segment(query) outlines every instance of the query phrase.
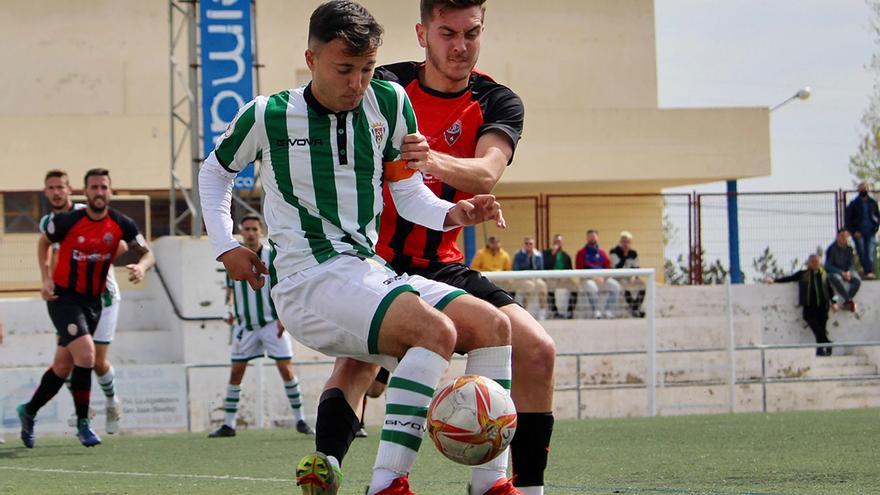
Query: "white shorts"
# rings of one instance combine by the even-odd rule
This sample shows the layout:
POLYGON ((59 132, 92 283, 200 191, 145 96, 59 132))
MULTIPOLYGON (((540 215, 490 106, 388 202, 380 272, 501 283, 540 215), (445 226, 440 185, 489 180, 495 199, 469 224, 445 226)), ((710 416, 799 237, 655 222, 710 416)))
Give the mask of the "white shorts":
POLYGON ((120 301, 114 300, 111 305, 102 307, 100 318, 94 334, 93 339, 96 344, 111 344, 114 338, 118 319, 120 305, 120 301))
POLYGON ((420 276, 398 275, 386 265, 376 260, 340 255, 324 263, 301 271, 279 281, 272 291, 272 297, 281 320, 296 339, 311 348, 333 357, 351 357, 363 361, 377 363, 390 370, 396 368, 398 358, 378 354, 379 330, 388 307, 395 298, 405 292, 416 293, 427 303, 441 310, 451 301, 466 292, 449 285, 429 280, 420 276))
POLYGON ((266 356, 275 360, 292 360, 292 341, 287 332, 283 332, 279 338, 278 333, 278 321, 273 321, 258 329, 248 330, 242 326, 238 326, 233 329, 233 342, 231 350, 231 361, 236 362, 245 362, 249 360, 266 356))

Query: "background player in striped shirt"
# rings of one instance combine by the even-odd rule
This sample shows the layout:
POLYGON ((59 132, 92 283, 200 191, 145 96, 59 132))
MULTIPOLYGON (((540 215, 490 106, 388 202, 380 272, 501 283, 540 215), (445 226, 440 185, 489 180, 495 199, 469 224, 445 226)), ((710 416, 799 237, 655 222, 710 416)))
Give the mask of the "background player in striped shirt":
MULTIPOLYGON (((200 170, 199 182, 204 218, 214 251, 234 280, 247 280, 256 289, 263 285, 262 275, 268 273, 273 282, 272 297, 282 321, 300 342, 329 355, 382 364, 396 371, 388 385, 386 415, 368 495, 411 495, 407 477, 423 439, 428 404, 454 350, 468 354, 466 372, 491 377, 507 388, 510 383, 509 321, 498 309, 449 285, 396 273, 375 252, 378 219, 383 209, 382 184, 388 183, 401 215, 415 222, 440 230, 492 220, 504 227, 499 204, 488 194, 453 203, 440 199, 425 187, 422 177, 399 162, 414 162, 417 169, 428 156, 409 101, 400 85, 372 79, 382 29, 369 12, 355 2, 336 0, 321 5, 311 14, 306 61, 313 75, 308 86, 257 99, 243 108, 200 170), (234 175, 260 153, 262 158, 261 176, 266 195, 264 213, 275 256, 267 270, 260 259, 233 239, 229 212, 234 175), (452 309, 469 317, 456 320, 443 313, 452 309)), ((320 452, 305 456, 297 467, 297 481, 307 495, 339 492, 338 461, 320 452)), ((356 395, 346 397, 330 378, 327 394, 358 405, 373 376, 356 385, 356 395)))
MULTIPOLYGON (((416 27, 418 41, 425 50, 426 62, 406 62, 380 67, 375 76, 400 83, 406 90, 430 149, 424 162, 409 164, 424 173, 425 183, 439 198, 455 201, 491 192, 511 162, 522 131, 524 110, 520 98, 512 91, 474 68, 478 58, 485 13, 484 0, 421 0, 421 22, 416 27)), ((513 460, 514 485, 522 494, 533 495, 543 493, 544 478, 553 426, 553 404, 555 344, 540 324, 502 289, 462 263, 463 257, 456 244, 460 229, 434 230, 416 224, 397 214, 394 198, 386 191, 377 252, 398 272, 421 276, 463 289, 500 309, 510 319, 513 351, 513 397, 518 413, 518 428, 510 449, 513 460)), ((329 444, 349 442, 348 425, 356 416, 353 409, 346 410, 344 402, 336 402, 330 412, 330 405, 318 404, 317 438, 329 444)), ((470 494, 500 493, 486 489, 506 476, 506 454, 492 462, 473 470, 470 494)), ((353 384, 359 381, 353 377, 376 372, 363 365, 352 363, 346 366, 346 378, 339 383, 353 384)), ((344 392, 352 393, 352 384, 344 392)))
MULTIPOLYGON (((109 435, 118 432, 121 415, 121 405, 115 389, 115 373, 107 354, 115 335, 121 301, 121 295, 114 271, 111 267, 107 274, 106 289, 101 295, 102 307, 100 320, 93 336, 95 347, 95 364, 94 369, 97 380, 106 398, 105 421, 105 430, 109 435)), ((68 174, 64 170, 54 169, 47 172, 44 181, 44 194, 50 206, 50 212, 40 219, 39 228, 41 233, 45 233, 50 220, 58 213, 67 212, 87 207, 81 203, 74 204, 70 199, 71 191, 68 174)), ((54 243, 46 255, 50 264, 49 271, 53 270, 57 261, 58 244, 54 243)), ((128 249, 126 243, 121 240, 117 256, 128 249)), ((71 426, 76 426, 77 421, 75 413, 71 419, 71 426)), ((147 259, 148 267, 152 265, 152 255, 147 259)), ((90 410, 90 417, 95 412, 90 410)), ((66 382, 70 385, 70 379, 66 382)))
MULTIPOLYGON (((224 424, 208 436, 212 438, 235 436, 236 421, 241 390, 240 386, 250 360, 267 356, 275 361, 283 382, 285 393, 292 409, 297 431, 304 434, 314 434, 314 430, 304 420, 300 387, 292 362, 292 342, 278 316, 270 295, 270 284, 264 284, 262 288, 254 289, 245 281, 234 281, 227 277, 227 301, 230 307, 230 313, 226 320, 229 325, 234 323, 231 356, 232 365, 224 403, 225 415, 224 424)), ((245 247, 252 251, 268 266, 270 262, 270 247, 262 243, 262 220, 257 214, 246 214, 240 222, 239 229, 245 247)))
POLYGON ((41 291, 58 336, 58 345, 52 365, 44 374, 31 400, 18 406, 17 411, 21 424, 21 439, 26 447, 33 448, 35 441, 34 426, 36 414, 62 387, 67 376, 71 376, 71 386, 78 422, 78 437, 82 444, 89 447, 99 444, 101 440, 90 427, 88 416, 91 386, 91 375, 95 360, 95 348, 92 338, 100 318, 101 310, 101 295, 105 289, 107 274, 111 269, 121 241, 125 241, 138 258, 138 263, 127 265, 130 281, 139 283, 153 260, 145 240, 132 219, 108 207, 112 194, 109 172, 105 169, 92 169, 87 172, 84 179, 87 208, 57 214, 46 224, 46 232, 40 237, 38 250, 43 287, 41 291), (48 254, 52 243, 59 243, 57 263, 53 271, 49 272, 48 254))

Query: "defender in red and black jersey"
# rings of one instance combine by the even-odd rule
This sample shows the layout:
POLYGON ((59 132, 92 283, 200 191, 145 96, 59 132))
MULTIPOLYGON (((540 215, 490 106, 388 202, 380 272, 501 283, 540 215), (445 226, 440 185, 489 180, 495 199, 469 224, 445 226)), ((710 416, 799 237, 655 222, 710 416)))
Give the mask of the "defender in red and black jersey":
MULTIPOLYGON (((522 102, 514 92, 474 69, 478 57, 484 18, 484 0, 421 0, 421 23, 416 26, 419 43, 426 51, 426 62, 406 62, 377 68, 375 77, 396 81, 404 86, 413 105, 421 133, 425 135, 430 149, 427 161, 419 169, 426 178, 426 184, 441 198, 454 202, 477 194, 490 193, 512 160, 522 129, 524 112, 522 102)), ((397 271, 422 276, 461 288, 499 308, 510 319, 512 334, 513 398, 518 410, 518 429, 511 446, 514 476, 513 483, 506 478, 507 454, 473 471, 470 494, 542 494, 553 423, 553 402, 555 345, 542 326, 504 291, 475 271, 462 264, 463 256, 456 244, 460 229, 442 233, 417 226, 397 216, 391 197, 386 192, 377 250, 397 271)), ((365 372, 363 365, 338 361, 333 375, 337 389, 326 389, 318 408, 317 437, 318 450, 341 461, 360 423, 343 396, 363 393, 356 387, 365 372)), ((451 316, 456 310, 451 303, 444 311, 451 316)))
POLYGON ((88 416, 91 385, 91 374, 95 361, 95 348, 91 336, 97 326, 101 312, 101 295, 105 288, 107 274, 111 267, 121 240, 126 241, 129 249, 138 256, 139 262, 127 266, 130 280, 138 283, 154 260, 132 219, 108 207, 111 196, 109 171, 102 169, 91 169, 85 177, 86 208, 57 214, 48 223, 38 245, 38 254, 43 282, 41 294, 46 301, 50 317, 56 329, 58 344, 52 366, 45 372, 30 402, 18 406, 17 411, 22 424, 21 438, 26 447, 32 448, 35 442, 34 419, 38 410, 54 396, 63 384, 67 376, 71 376, 71 387, 77 418, 78 437, 83 445, 90 447, 102 442, 90 427, 88 416), (48 253, 52 243, 59 243, 58 258, 53 274, 49 273, 48 253))
MULTIPOLYGON (((420 82, 420 74, 426 70, 426 63, 403 62, 378 68, 375 77, 396 82, 404 86, 416 112, 420 132, 425 136, 436 160, 423 170, 426 184, 439 197, 452 202, 470 198, 479 192, 490 192, 489 184, 462 184, 458 187, 443 181, 431 172, 443 174, 439 169, 445 154, 448 158, 471 159, 477 156, 477 143, 489 133, 508 142, 511 158, 522 131, 524 110, 520 98, 508 88, 496 82, 489 75, 475 71, 471 72, 466 87, 461 90, 448 93, 432 89, 420 82)), ((436 270, 449 263, 460 263, 464 257, 456 243, 461 227, 445 232, 434 231, 408 221, 398 215, 387 187, 384 192, 385 207, 381 220, 377 252, 392 264, 397 271, 415 273, 420 270, 436 270)), ((509 303, 513 300, 495 301, 497 307, 509 303)))
POLYGON ((108 209, 102 219, 94 220, 86 208, 58 214, 47 223, 46 239, 59 244, 58 261, 52 277, 55 287, 54 293, 59 296, 64 295, 81 298, 85 300, 99 300, 104 291, 108 272, 111 268, 121 240, 127 243, 143 243, 143 239, 138 240, 139 232, 133 220, 116 210, 108 209))

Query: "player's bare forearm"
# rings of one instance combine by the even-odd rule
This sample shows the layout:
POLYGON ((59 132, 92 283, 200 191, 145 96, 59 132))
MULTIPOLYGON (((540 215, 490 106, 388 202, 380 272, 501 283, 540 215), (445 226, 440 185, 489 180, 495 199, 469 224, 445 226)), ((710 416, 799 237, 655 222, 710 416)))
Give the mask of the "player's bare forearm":
POLYGON ((147 270, 155 264, 155 258, 151 250, 146 245, 136 244, 131 244, 130 249, 138 258, 138 263, 126 265, 126 269, 129 271, 129 282, 138 283, 142 281, 147 270))
POLYGON ((501 178, 513 154, 513 148, 508 137, 498 132, 487 132, 480 137, 476 145, 473 158, 459 158, 433 150, 429 154, 423 171, 454 187, 459 190, 473 194, 490 194, 501 178))
POLYGON ((135 245, 130 246, 131 250, 138 259, 137 264, 145 271, 152 267, 156 263, 155 257, 151 250, 147 246, 135 245))
POLYGON ((442 181, 461 191, 473 194, 490 194, 502 176, 507 164, 507 160, 502 152, 496 148, 491 148, 484 157, 476 158, 459 158, 432 150, 429 155, 428 164, 424 171, 442 181))

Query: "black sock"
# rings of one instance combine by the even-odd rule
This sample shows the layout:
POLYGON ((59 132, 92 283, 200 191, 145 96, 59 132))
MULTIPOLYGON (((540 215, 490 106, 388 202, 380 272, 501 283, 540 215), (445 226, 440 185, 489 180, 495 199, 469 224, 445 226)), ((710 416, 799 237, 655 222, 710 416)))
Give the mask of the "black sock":
POLYGON ((86 368, 75 366, 71 375, 71 392, 73 396, 77 420, 88 419, 88 411, 90 399, 91 385, 91 378, 92 368, 86 368))
POLYGON ((548 460, 550 441, 552 434, 554 419, 552 412, 545 413, 518 413, 516 434, 510 446, 515 487, 544 486, 544 473, 548 460))
POLYGON ((25 409, 28 414, 32 416, 36 415, 40 408, 44 406, 48 401, 52 399, 65 383, 65 379, 56 375, 51 366, 43 375, 40 383, 29 402, 25 405, 25 409))
POLYGON ((360 429, 360 420, 346 400, 342 391, 336 387, 323 392, 319 401, 317 410, 316 433, 316 450, 326 455, 335 457, 341 463, 355 437, 355 433, 360 429))

